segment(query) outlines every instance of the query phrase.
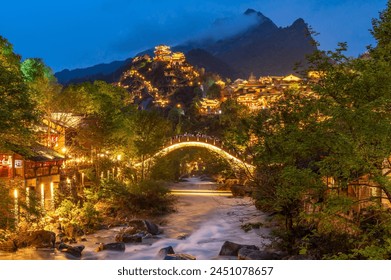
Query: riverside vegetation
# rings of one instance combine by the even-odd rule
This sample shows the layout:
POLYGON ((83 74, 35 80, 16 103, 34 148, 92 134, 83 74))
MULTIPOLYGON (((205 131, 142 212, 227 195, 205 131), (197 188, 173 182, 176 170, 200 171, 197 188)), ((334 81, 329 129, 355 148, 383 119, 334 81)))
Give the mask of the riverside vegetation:
POLYGON ((56 83, 50 70, 38 58, 21 62, 6 39, 0 38, 0 149, 21 148, 20 143, 30 144, 36 139, 32 126, 55 111, 89 116, 89 123, 77 133, 74 148, 81 150, 92 145, 98 155, 112 150, 112 155, 122 154, 122 161, 108 157, 96 158, 93 165, 86 174, 91 183, 81 196, 68 190, 59 195, 55 211, 45 212, 34 198, 20 206, 23 210, 16 230, 13 200, 8 196, 10 186, 0 183, 0 240, 9 240, 15 231, 57 227, 58 223, 73 225, 85 231, 96 229, 101 224, 118 223, 130 215, 158 215, 172 211, 173 200, 164 184, 157 179, 176 180, 186 171, 185 167, 199 160, 200 155, 205 159, 205 169, 198 170, 228 178, 234 173, 226 163, 216 160, 215 154, 181 150, 170 160, 163 158, 153 167, 143 165, 140 172, 124 164, 133 160, 143 160, 154 154, 174 132, 178 133, 203 128, 202 133, 220 137, 231 148, 251 155, 257 171, 246 181, 256 206, 263 211, 270 213, 279 224, 271 246, 288 254, 310 259, 391 259, 391 212, 380 205, 378 197, 368 198, 367 207, 357 210, 361 201, 346 194, 350 184, 363 178, 378 188, 390 200, 391 189, 389 175, 382 170, 391 153, 391 40, 391 1, 373 24, 372 34, 377 42, 376 46, 368 48, 368 53, 358 59, 344 56, 347 46, 343 42, 336 51, 316 51, 309 59, 312 69, 319 74, 318 80, 310 85, 316 94, 306 96, 294 89, 287 90, 280 99, 255 115, 250 115, 247 109, 229 99, 224 105, 221 116, 203 117, 197 114, 194 103, 190 103, 184 114, 177 108, 172 108, 171 113, 164 110, 138 110, 131 103, 124 89, 99 81, 62 87, 56 83), (115 178, 102 180, 99 175, 114 168, 121 168, 121 174, 115 178), (326 178, 332 178, 333 182, 331 190, 326 178), (214 162, 218 168, 207 168, 214 162))

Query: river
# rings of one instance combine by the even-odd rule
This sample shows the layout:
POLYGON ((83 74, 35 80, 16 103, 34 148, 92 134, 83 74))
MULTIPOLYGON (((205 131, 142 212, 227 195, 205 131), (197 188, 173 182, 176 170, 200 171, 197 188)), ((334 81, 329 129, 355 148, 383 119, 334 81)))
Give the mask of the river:
MULTIPOLYGON (((217 259, 221 247, 225 241, 229 241, 242 244, 254 245, 261 247, 268 243, 269 228, 252 229, 246 233, 240 226, 247 223, 264 223, 267 216, 256 209, 249 198, 235 198, 226 192, 215 191, 216 183, 202 181, 198 178, 190 178, 185 182, 176 183, 171 186, 173 193, 177 196, 176 211, 158 220, 163 233, 140 244, 126 244, 125 252, 107 251, 95 252, 99 242, 106 243, 114 242, 114 237, 121 228, 114 228, 107 230, 101 230, 86 237, 87 241, 81 242, 85 247, 81 259, 93 259, 124 260, 128 259, 139 260, 158 259, 157 254, 162 247, 173 246, 175 253, 190 254, 201 260, 217 259)), ((38 250, 31 248, 25 248, 13 253, 0 252, 0 259, 67 259, 66 255, 56 250, 38 250)))

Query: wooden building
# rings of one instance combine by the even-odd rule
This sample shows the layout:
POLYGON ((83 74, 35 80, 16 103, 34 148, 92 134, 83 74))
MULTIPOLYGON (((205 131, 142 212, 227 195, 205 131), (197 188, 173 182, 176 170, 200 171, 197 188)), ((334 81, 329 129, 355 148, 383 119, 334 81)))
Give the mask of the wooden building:
POLYGON ((11 151, 0 151, 0 180, 4 182, 10 189, 10 192, 17 196, 18 193, 25 192, 27 198, 31 192, 35 192, 41 200, 42 206, 46 209, 50 209, 54 204, 54 199, 55 193, 58 188, 60 181, 60 171, 65 159, 63 155, 53 150, 39 144, 35 144, 34 146, 11 151))

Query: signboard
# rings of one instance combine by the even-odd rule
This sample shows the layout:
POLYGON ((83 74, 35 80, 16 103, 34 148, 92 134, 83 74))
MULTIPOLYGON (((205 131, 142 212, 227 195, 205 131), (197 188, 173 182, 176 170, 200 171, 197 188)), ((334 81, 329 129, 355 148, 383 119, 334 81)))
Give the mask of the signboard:
POLYGON ((21 160, 15 160, 15 168, 22 168, 23 166, 23 161, 21 160))

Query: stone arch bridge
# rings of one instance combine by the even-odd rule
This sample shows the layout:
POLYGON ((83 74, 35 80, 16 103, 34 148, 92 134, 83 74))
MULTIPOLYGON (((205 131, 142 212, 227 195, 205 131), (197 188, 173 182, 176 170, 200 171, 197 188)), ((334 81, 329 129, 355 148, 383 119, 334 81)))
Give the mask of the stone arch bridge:
MULTIPOLYGON (((149 164, 158 158, 178 149, 189 147, 198 147, 205 148, 216 153, 225 159, 226 159, 234 170, 244 172, 249 175, 252 175, 256 167, 251 163, 251 159, 247 157, 240 155, 234 151, 224 147, 223 143, 218 139, 208 136, 204 135, 200 136, 196 135, 176 135, 170 139, 166 145, 159 150, 156 154, 149 158, 144 161, 145 165, 149 164)), ((139 161, 139 163, 134 164, 135 167, 140 167, 143 163, 139 161)))

